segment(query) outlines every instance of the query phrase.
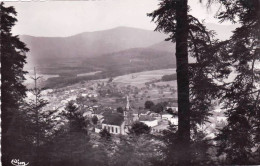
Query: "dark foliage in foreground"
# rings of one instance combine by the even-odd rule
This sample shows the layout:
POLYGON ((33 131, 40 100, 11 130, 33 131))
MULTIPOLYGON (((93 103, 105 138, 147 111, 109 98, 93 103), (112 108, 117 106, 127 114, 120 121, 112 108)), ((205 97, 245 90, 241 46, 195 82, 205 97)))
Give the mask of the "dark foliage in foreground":
POLYGON ((2 160, 3 164, 10 163, 11 159, 16 158, 21 155, 25 158, 28 158, 25 156, 32 152, 31 143, 24 140, 23 137, 26 133, 21 132, 28 127, 23 123, 25 116, 20 110, 20 107, 26 94, 26 89, 23 84, 25 71, 23 69, 26 59, 25 53, 28 52, 28 49, 23 42, 21 42, 17 36, 12 35, 11 30, 15 24, 17 20, 15 17, 17 13, 13 7, 5 7, 3 3, 4 2, 0 2, 0 14, 1 35, 0 39, 1 47, 0 51, 1 55, 1 82, 2 80, 1 89, 1 129, 2 127, 1 134, 2 138, 1 139, 2 160), (24 144, 28 146, 28 148, 24 148, 24 144), (21 151, 17 151, 17 149, 21 149, 21 151))
POLYGON ((260 91, 258 86, 260 82, 260 76, 257 68, 256 67, 260 60, 259 42, 260 32, 260 0, 255 0, 247 1, 243 0, 225 1, 220 0, 220 3, 224 6, 217 16, 221 21, 230 20, 234 22, 238 21, 242 25, 233 32, 233 36, 227 41, 223 48, 224 51, 220 51, 220 55, 225 58, 228 63, 230 63, 230 70, 236 71, 236 75, 233 81, 224 85, 224 94, 222 100, 227 118, 228 123, 220 132, 217 138, 219 142, 219 155, 226 155, 226 164, 260 164, 259 156, 260 138, 259 140, 260 122, 260 101, 259 103, 260 91))
POLYGON ((147 16, 152 16, 153 21, 157 23, 157 26, 155 30, 163 32, 170 36, 166 40, 176 42, 176 54, 177 74, 178 96, 178 116, 179 122, 177 135, 179 143, 176 144, 183 148, 178 149, 180 153, 179 155, 171 154, 171 156, 177 156, 179 165, 188 165, 192 162, 191 141, 191 131, 196 132, 197 128, 197 124, 201 125, 205 123, 210 115, 211 101, 218 97, 219 90, 213 80, 218 77, 222 77, 221 73, 219 73, 218 68, 221 61, 215 61, 217 58, 217 53, 218 41, 212 39, 214 35, 213 31, 208 31, 204 25, 196 18, 189 14, 187 1, 178 1, 166 0, 159 3, 159 8, 147 16), (196 59, 195 63, 189 64, 188 59, 188 54, 196 59), (213 76, 210 76, 210 73, 217 73, 213 76))
MULTIPOLYGON (((196 63, 189 65, 189 79, 191 112, 189 121, 191 126, 188 149, 183 147, 183 143, 180 139, 180 127, 172 126, 158 135, 151 135, 149 127, 141 123, 137 123, 133 125, 128 136, 114 136, 104 129, 93 138, 94 134, 89 132, 90 123, 84 118, 82 113, 71 101, 63 112, 58 121, 54 115, 55 111, 40 112, 47 103, 40 97, 40 91, 35 87, 33 92, 37 100, 25 103, 23 99, 27 90, 22 84, 24 76, 23 66, 25 62, 24 53, 29 50, 19 41, 18 37, 12 36, 10 31, 16 20, 13 16, 16 12, 13 7, 5 8, 1 2, 1 42, 2 77, 3 81, 2 86, 2 159, 3 165, 10 165, 10 159, 18 158, 23 161, 28 161, 32 165, 43 166, 47 165, 54 166, 76 166, 91 165, 95 166, 112 165, 118 166, 125 165, 130 166, 135 165, 139 166, 148 165, 180 165, 188 162, 188 165, 251 164, 259 164, 260 117, 260 104, 259 100, 260 94, 257 84, 260 80, 260 73, 255 67, 256 63, 260 61, 259 50, 260 13, 258 0, 247 1, 243 0, 228 1, 218 0, 225 7, 217 16, 222 20, 233 20, 237 17, 242 26, 237 28, 230 40, 222 42, 211 39, 212 35, 196 18, 188 15, 188 47, 191 55, 196 59, 196 63), (211 100, 220 98, 228 120, 227 125, 220 129, 216 140, 207 139, 205 132, 197 127, 205 123, 210 115, 211 100), (222 81, 230 74, 233 69, 237 74, 233 81, 229 83, 222 81), (219 162, 217 156, 226 156, 223 161, 219 162), (219 81, 219 86, 213 81, 219 81), (184 157, 187 157, 186 161, 182 161, 184 157)), ((161 7, 151 15, 158 18, 159 24, 158 29, 171 34, 170 39, 174 40, 177 27, 172 22, 175 18, 175 12, 180 6, 174 1, 166 0, 161 3, 161 7), (169 21, 168 16, 172 17, 169 21)), ((162 105, 155 105, 156 111, 161 112, 162 105)))
POLYGON ((145 124, 141 122, 137 122, 133 124, 129 130, 129 134, 131 135, 135 135, 138 136, 144 134, 149 134, 151 130, 151 128, 145 124))

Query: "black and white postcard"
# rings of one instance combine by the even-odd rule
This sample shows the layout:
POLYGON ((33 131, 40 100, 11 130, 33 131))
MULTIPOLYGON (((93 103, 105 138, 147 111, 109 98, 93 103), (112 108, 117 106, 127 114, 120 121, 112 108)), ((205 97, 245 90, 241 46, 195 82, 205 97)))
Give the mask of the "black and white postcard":
POLYGON ((202 166, 225 165, 260 165, 260 0, 54 0, 2 0, 0 4, 1 50, 1 166, 12 166, 202 166))

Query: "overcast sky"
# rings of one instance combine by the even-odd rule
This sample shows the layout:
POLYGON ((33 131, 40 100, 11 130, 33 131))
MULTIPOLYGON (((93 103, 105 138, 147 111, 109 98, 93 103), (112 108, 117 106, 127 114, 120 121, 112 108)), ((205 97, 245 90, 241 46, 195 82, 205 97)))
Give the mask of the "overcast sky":
MULTIPOLYGON (((154 30, 155 24, 151 22, 151 18, 147 17, 146 14, 158 8, 159 0, 90 0, 88 1, 61 1, 29 2, 6 2, 6 6, 14 6, 18 13, 17 17, 18 21, 16 26, 13 29, 13 33, 18 35, 47 36, 68 36, 87 31, 95 31, 113 28, 120 26, 125 26, 145 29, 154 30)), ((199 3, 199 0, 190 0, 189 3, 192 9, 191 13, 200 19, 200 20, 205 19, 206 23, 219 23, 214 17, 214 14, 217 8, 216 6, 211 7, 211 9, 206 9, 205 5, 199 3)))

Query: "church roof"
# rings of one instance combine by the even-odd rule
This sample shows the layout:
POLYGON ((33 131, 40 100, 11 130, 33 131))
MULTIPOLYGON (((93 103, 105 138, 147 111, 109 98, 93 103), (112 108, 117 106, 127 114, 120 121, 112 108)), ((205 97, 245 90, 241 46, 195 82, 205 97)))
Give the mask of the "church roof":
POLYGON ((114 113, 110 114, 106 114, 104 118, 103 124, 114 125, 119 126, 124 122, 124 118, 122 114, 118 113, 114 113))
POLYGON ((106 116, 111 116, 109 115, 113 114, 113 110, 107 110, 103 111, 103 114, 101 115, 106 116))

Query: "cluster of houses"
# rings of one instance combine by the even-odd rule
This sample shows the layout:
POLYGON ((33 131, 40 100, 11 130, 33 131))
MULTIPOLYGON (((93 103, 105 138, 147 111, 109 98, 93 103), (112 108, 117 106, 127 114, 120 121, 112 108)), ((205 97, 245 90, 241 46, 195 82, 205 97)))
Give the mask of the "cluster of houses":
MULTIPOLYGON (((75 101, 80 97, 87 98, 91 98, 93 99, 98 98, 98 94, 94 89, 94 86, 89 88, 93 88, 93 90, 90 89, 85 87, 69 87, 58 89, 50 89, 42 91, 42 93, 41 93, 44 98, 45 99, 49 101, 49 104, 44 108, 47 110, 56 110, 54 109, 64 110, 67 104, 71 101, 75 101)), ((30 95, 32 94, 28 94, 29 99, 30 97, 30 95)))
POLYGON ((97 111, 91 116, 97 116, 99 123, 95 128, 95 132, 99 132, 103 129, 105 129, 111 133, 112 134, 120 134, 124 135, 128 133, 128 131, 132 124, 138 121, 143 123, 150 127, 153 134, 159 133, 164 130, 171 124, 177 125, 178 119, 171 114, 166 112, 165 112, 161 114, 152 112, 146 109, 133 109, 130 105, 128 96, 127 99, 126 106, 123 112, 123 114, 112 110, 102 111, 97 111))
MULTIPOLYGON (((51 102, 46 109, 53 110, 58 108, 63 111, 70 100, 76 101, 75 104, 84 111, 83 116, 86 117, 91 118, 95 115, 98 119, 98 123, 95 127, 95 132, 99 132, 104 128, 112 134, 117 134, 126 135, 129 129, 133 123, 137 122, 141 122, 152 128, 151 129, 151 133, 156 134, 160 133, 164 130, 167 129, 170 124, 177 125, 178 121, 177 117, 167 112, 166 110, 170 109, 177 113, 178 111, 177 105, 173 105, 177 101, 172 101, 173 104, 165 107, 165 110, 161 113, 157 113, 153 112, 148 109, 132 107, 129 100, 129 98, 127 95, 126 102, 125 106, 123 109, 123 113, 119 113, 116 109, 110 108, 114 106, 105 107, 104 104, 98 104, 101 102, 92 102, 95 100, 105 99, 109 98, 111 100, 110 94, 134 94, 138 89, 135 87, 127 86, 126 88, 122 87, 117 88, 113 85, 105 85, 96 83, 91 86, 86 87, 86 85, 82 87, 74 88, 76 87, 69 87, 65 89, 59 90, 44 90, 44 95, 51 99, 51 102), (81 97, 82 101, 77 102, 81 97), (102 99, 102 93, 104 97, 102 99)), ((226 117, 222 113, 222 109, 218 108, 213 111, 214 116, 209 118, 210 123, 202 128, 207 128, 208 134, 213 136, 214 131, 216 127, 220 126, 227 121, 226 117)), ((118 105, 125 101, 122 97, 115 98, 121 101, 115 100, 118 105)), ((143 87, 143 90, 139 90, 140 91, 147 90, 147 87, 143 87)), ((133 95, 132 101, 135 102, 133 95)), ((114 107, 117 105, 116 103, 114 107)))
MULTIPOLYGON (((97 116, 99 123, 95 128, 95 132, 99 133, 102 129, 106 129, 108 131, 112 134, 120 135, 126 135, 128 132, 132 124, 136 122, 141 122, 145 124, 151 128, 151 134, 160 134, 164 130, 168 128, 170 124, 177 125, 178 123, 178 118, 172 114, 165 111, 161 113, 156 113, 151 111, 147 109, 135 109, 131 107, 128 96, 127 98, 126 105, 124 109, 123 114, 111 109, 105 110, 97 109, 91 116, 97 116)), ((207 132, 207 137, 215 138, 215 132, 217 126, 224 124, 227 120, 223 113, 223 109, 218 108, 212 111, 215 116, 209 118, 210 122, 200 127, 207 132)), ((164 109, 166 110, 170 108, 176 112, 178 111, 177 106, 168 106, 164 109)))
MULTIPOLYGON (((130 86, 124 87, 117 86, 114 84, 96 83, 89 83, 88 86, 82 85, 75 87, 68 87, 61 89, 51 89, 43 91, 43 96, 51 101, 46 108, 46 110, 56 110, 54 109, 64 110, 69 101, 76 101, 75 104, 84 112, 83 116, 89 119, 95 116, 98 118, 98 123, 94 126, 95 132, 99 133, 104 128, 112 134, 119 135, 126 135, 134 122, 142 122, 151 128, 151 134, 160 134, 164 130, 168 128, 170 124, 177 125, 179 121, 177 117, 165 111, 171 109, 176 113, 179 111, 175 100, 169 100, 168 105, 164 108, 165 110, 161 113, 156 113, 144 108, 139 107, 142 102, 140 98, 147 98, 147 92, 157 94, 158 92, 153 90, 152 84, 148 85, 145 87, 139 88, 130 86), (135 102, 135 107, 132 107, 128 96, 127 96, 126 100, 122 97, 129 94, 133 102, 135 102), (122 112, 118 112, 115 108, 122 105, 125 102, 125 105, 122 112), (141 101, 136 101, 137 97, 141 101), (109 102, 102 102, 106 100, 109 102)), ((209 117, 209 123, 201 126, 201 130, 205 130, 208 136, 214 138, 216 132, 216 128, 220 128, 227 122, 227 118, 223 113, 222 107, 216 107, 220 104, 216 101, 213 112, 213 116, 209 117)), ((164 88, 172 88, 166 86, 164 88)))

